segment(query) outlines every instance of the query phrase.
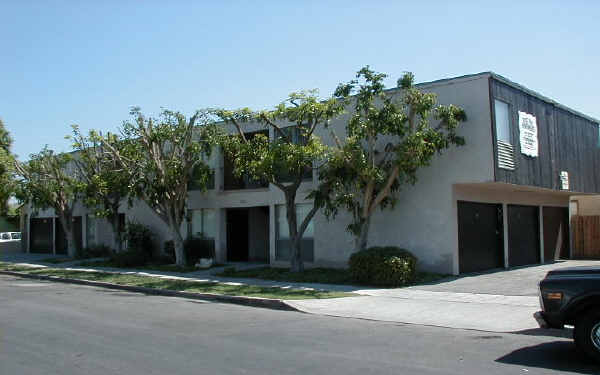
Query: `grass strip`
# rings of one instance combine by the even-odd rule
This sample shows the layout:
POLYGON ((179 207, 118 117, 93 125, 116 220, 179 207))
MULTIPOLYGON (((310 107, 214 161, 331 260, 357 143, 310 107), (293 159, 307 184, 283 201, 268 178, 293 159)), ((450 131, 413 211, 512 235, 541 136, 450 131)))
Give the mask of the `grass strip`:
POLYGON ((59 264, 73 261, 76 259, 70 258, 45 258, 38 261, 40 262, 52 264, 59 264))
MULTIPOLYGON (((306 269, 301 273, 290 272, 289 268, 280 268, 262 267, 245 270, 241 270, 227 269, 217 275, 222 277, 243 278, 254 278, 267 280, 291 282, 328 284, 355 285, 360 285, 352 277, 348 269, 318 268, 306 269)), ((448 275, 437 274, 426 272, 418 272, 415 281, 408 286, 433 282, 447 277, 448 275)))
MULTIPOLYGON (((201 270, 193 266, 180 266, 173 264, 148 264, 139 266, 131 267, 122 267, 115 263, 109 260, 105 261, 87 261, 79 263, 78 266, 87 267, 96 267, 117 268, 125 270, 129 270, 133 269, 140 270, 147 270, 151 271, 168 272, 187 273, 201 270)), ((212 266, 216 267, 217 265, 212 266)))
POLYGON ((69 279, 74 279, 92 281, 98 281, 116 284, 168 290, 226 295, 231 296, 245 296, 288 300, 303 299, 317 299, 349 297, 357 294, 320 290, 311 290, 245 285, 233 285, 221 283, 166 279, 157 277, 103 272, 70 270, 51 268, 36 268, 12 265, 8 263, 0 263, 0 270, 21 272, 35 275, 54 276, 69 279))

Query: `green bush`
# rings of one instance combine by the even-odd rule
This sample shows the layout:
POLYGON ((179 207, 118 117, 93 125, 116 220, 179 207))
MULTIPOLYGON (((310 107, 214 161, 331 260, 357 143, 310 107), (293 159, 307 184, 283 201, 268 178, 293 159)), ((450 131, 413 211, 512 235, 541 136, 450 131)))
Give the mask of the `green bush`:
POLYGON ((154 241, 153 242, 154 237, 152 231, 146 226, 142 224, 133 222, 128 222, 126 230, 125 237, 127 241, 128 251, 140 252, 146 254, 147 257, 150 258, 155 254, 154 241))
POLYGON ((200 258, 215 258, 214 240, 201 237, 190 237, 184 241, 184 249, 186 260, 188 265, 193 265, 197 263, 200 258))
POLYGON ((120 267, 124 268, 131 267, 144 266, 150 259, 147 253, 142 252, 137 250, 129 249, 129 250, 118 253, 113 254, 111 257, 111 263, 113 263, 115 267, 120 267))
POLYGON ((111 257, 112 251, 109 246, 103 245, 92 245, 81 249, 77 249, 76 256, 74 256, 78 259, 83 259, 103 257, 111 257))
POLYGON ((389 246, 391 247, 374 247, 352 254, 349 260, 349 270, 354 280, 362 284, 384 286, 403 286, 414 282, 416 275, 416 270, 417 258, 407 250, 389 246))

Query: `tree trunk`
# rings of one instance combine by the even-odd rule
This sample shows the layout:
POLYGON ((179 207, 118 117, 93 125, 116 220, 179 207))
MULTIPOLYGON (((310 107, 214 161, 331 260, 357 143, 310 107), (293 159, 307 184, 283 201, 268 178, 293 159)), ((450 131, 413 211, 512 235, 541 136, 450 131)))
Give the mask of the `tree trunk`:
POLYGON ((287 219, 291 245, 290 262, 290 268, 291 272, 304 272, 304 267, 300 250, 300 240, 298 231, 295 200, 295 191, 293 192, 286 192, 286 215, 287 219))
POLYGON ((68 230, 70 231, 65 231, 65 233, 67 241, 67 250, 69 257, 74 258, 77 254, 77 250, 74 238, 74 234, 72 230, 68 230))
POLYGON ((173 240, 175 253, 176 263, 179 266, 186 266, 186 258, 184 250, 183 241, 179 228, 175 228, 171 227, 171 229, 173 236, 173 240))
POLYGON ((73 221, 73 216, 69 213, 59 213, 58 217, 59 217, 67 242, 67 253, 69 257, 75 257, 77 254, 77 250, 76 245, 74 240, 73 221))
POLYGON ((358 235, 355 240, 355 247, 354 251, 356 252, 361 251, 366 249, 368 240, 368 236, 370 225, 371 217, 370 215, 366 217, 368 218, 363 219, 363 221, 360 227, 360 231, 358 235))
POLYGON ((113 237, 113 243, 112 250, 117 253, 120 253, 122 250, 122 246, 121 235, 119 232, 119 225, 118 214, 116 217, 112 216, 109 220, 111 226, 113 237))

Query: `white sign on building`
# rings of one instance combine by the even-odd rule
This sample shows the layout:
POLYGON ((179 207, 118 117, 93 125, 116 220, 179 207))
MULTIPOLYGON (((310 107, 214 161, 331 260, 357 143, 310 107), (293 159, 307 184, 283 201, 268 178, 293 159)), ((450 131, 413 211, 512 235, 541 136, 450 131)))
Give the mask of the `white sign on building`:
POLYGON ((538 135, 536 117, 530 114, 524 112, 518 111, 519 119, 520 147, 522 153, 529 156, 534 157, 538 157, 538 135))
POLYGON ((569 190, 569 176, 567 171, 561 171, 560 174, 561 186, 562 190, 569 190))

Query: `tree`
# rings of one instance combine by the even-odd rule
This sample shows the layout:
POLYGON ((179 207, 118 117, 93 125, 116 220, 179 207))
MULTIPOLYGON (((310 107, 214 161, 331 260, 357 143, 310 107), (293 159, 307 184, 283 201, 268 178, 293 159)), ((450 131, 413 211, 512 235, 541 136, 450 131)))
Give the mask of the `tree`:
POLYGON ((237 176, 248 175, 255 179, 269 182, 283 192, 285 199, 286 214, 291 242, 291 272, 302 272, 304 268, 300 250, 301 240, 310 222, 320 207, 315 203, 301 223, 297 223, 296 196, 299 188, 308 171, 312 172, 313 165, 326 157, 327 149, 315 134, 315 130, 327 127, 330 121, 343 112, 343 104, 333 98, 321 101, 316 95, 316 91, 291 93, 288 99, 277 106, 274 110, 255 112, 247 108, 235 111, 225 110, 215 111, 220 119, 235 126, 238 135, 225 137, 221 142, 224 150, 234 162, 234 171, 237 176), (265 135, 260 134, 247 138, 241 126, 259 123, 268 129, 272 129, 275 136, 271 139, 265 135))
POLYGON ((12 144, 12 140, 1 119, 0 120, 0 215, 6 215, 8 212, 8 201, 14 192, 14 159, 10 149, 12 144))
POLYGON ((73 208, 83 189, 83 185, 73 165, 73 155, 65 153, 57 154, 46 147, 40 153, 31 155, 30 160, 26 163, 15 162, 20 189, 20 198, 28 202, 36 208, 53 208, 60 221, 67 239, 67 247, 68 253, 71 257, 76 255, 73 227, 73 208))
POLYGON ((355 80, 339 85, 335 93, 336 98, 353 104, 353 112, 346 126, 347 137, 343 142, 336 138, 336 146, 320 176, 321 185, 328 187, 320 190, 325 194, 317 194, 316 199, 322 201, 326 216, 333 218, 341 207, 351 213, 353 219, 347 229, 355 236, 355 252, 366 248, 371 218, 376 209, 393 208, 397 200, 397 193, 403 185, 416 183, 418 170, 429 165, 434 156, 453 145, 464 145, 464 139, 456 134, 457 129, 461 122, 466 120, 466 113, 455 105, 436 105, 437 99, 435 94, 423 92, 413 86, 414 76, 407 72, 397 82, 398 91, 386 91, 383 81, 387 75, 371 71, 367 65, 358 72, 355 80))
POLYGON ((193 174, 196 184, 205 190, 211 175, 210 169, 203 161, 203 155, 209 155, 216 140, 216 128, 208 111, 198 111, 188 119, 179 112, 164 110, 158 118, 147 117, 142 114, 139 108, 133 108, 130 113, 133 121, 123 123, 120 138, 115 135, 110 135, 101 138, 101 142, 116 165, 128 174, 129 183, 128 188, 130 198, 140 198, 168 227, 173 237, 177 265, 183 266, 186 262, 180 228, 185 216, 188 183, 193 174))
MULTIPOLYGON (((76 152, 74 159, 75 164, 84 187, 82 194, 83 203, 93 211, 96 217, 106 218, 110 225, 113 233, 113 250, 120 252, 122 248, 122 241, 119 230, 119 208, 128 194, 129 189, 130 175, 114 159, 110 153, 106 152, 106 147, 102 144, 103 140, 102 135, 92 130, 86 137, 81 133, 78 126, 74 125, 72 139, 73 147, 76 152)), ((123 144, 109 134, 104 141, 111 142, 111 146, 117 151, 121 149, 123 144)))

